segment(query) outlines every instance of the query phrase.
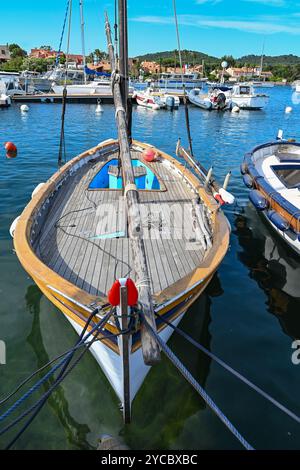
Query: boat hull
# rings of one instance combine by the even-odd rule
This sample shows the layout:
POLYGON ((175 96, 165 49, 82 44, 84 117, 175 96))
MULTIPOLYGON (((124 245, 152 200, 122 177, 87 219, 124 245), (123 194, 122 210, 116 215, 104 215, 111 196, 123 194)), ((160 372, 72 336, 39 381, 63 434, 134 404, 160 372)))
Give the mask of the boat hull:
POLYGON ((248 110, 260 110, 266 107, 266 106, 268 102, 268 98, 263 96, 248 97, 240 96, 232 96, 232 100, 233 104, 237 106, 241 109, 248 110))
MULTIPOLYGON (((112 93, 111 85, 109 84, 106 86, 107 85, 100 86, 78 85, 71 85, 67 86, 67 90, 68 96, 76 96, 80 95, 82 96, 100 94, 104 94, 111 95, 112 93)), ((52 89, 55 94, 62 95, 65 86, 55 85, 51 87, 53 88, 52 89)))

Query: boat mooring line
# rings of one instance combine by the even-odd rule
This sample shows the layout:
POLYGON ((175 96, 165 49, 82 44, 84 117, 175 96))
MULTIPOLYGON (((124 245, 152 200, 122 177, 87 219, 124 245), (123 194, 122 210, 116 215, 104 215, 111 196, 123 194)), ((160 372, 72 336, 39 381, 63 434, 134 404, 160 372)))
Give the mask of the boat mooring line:
MULTIPOLYGON (((67 356, 55 366, 41 379, 32 387, 3 414, 0 417, 0 423, 9 416, 29 397, 44 383, 50 378, 52 374, 62 366, 66 366, 65 367, 57 378, 54 383, 49 389, 37 402, 24 412, 10 424, 0 431, 0 436, 8 431, 35 410, 39 412, 43 405, 54 390, 77 365, 82 357, 97 339, 97 333, 76 361, 66 370, 78 346, 83 345, 86 341, 94 332, 98 331, 104 327, 113 312, 109 312, 88 334, 80 339, 80 340, 67 356)), ((36 416, 36 412, 29 420, 7 448, 10 448, 27 428, 36 416)), ((85 333, 88 325, 88 321, 86 326, 83 330, 83 334, 85 333)))
POLYGON ((193 387, 203 399, 212 410, 219 418, 244 447, 247 450, 255 450, 246 440, 235 427, 218 407, 215 403, 187 369, 167 345, 161 338, 153 329, 148 322, 143 319, 145 325, 148 330, 156 340, 166 355, 173 364, 180 372, 183 376, 193 387))
POLYGON ((221 359, 202 345, 195 340, 189 335, 179 328, 175 326, 167 320, 161 316, 157 315, 160 320, 169 326, 176 332, 212 359, 228 371, 263 397, 281 411, 283 412, 298 423, 300 423, 300 417, 279 402, 271 396, 240 373, 227 364, 221 359))

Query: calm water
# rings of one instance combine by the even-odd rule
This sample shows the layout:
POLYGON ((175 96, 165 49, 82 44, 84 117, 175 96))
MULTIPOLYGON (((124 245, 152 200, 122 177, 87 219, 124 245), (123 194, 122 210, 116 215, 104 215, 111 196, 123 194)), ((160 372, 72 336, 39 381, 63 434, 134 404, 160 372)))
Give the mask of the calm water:
MULTIPOLYGON (((247 192, 242 183, 238 169, 244 153, 256 144, 275 138, 279 126, 291 136, 300 136, 300 108, 296 106, 292 115, 284 115, 285 106, 291 105, 292 90, 288 87, 268 90, 272 100, 265 112, 242 112, 238 115, 209 113, 191 107, 190 116, 195 152, 200 161, 207 166, 213 164, 218 177, 222 179, 228 170, 232 170, 231 190, 239 203, 226 213, 232 225, 231 247, 212 285, 184 319, 182 327, 211 350, 287 406, 299 414, 300 367, 291 363, 292 341, 300 336, 300 293, 299 284, 300 262, 273 234, 248 204, 247 192)), ((166 359, 151 372, 134 402, 132 426, 123 426, 117 400, 102 372, 89 354, 53 395, 38 418, 16 445, 20 449, 93 449, 100 434, 121 435, 132 449, 241 449, 237 442, 166 359)), ((8 392, 27 375, 74 344, 77 337, 69 324, 59 312, 40 292, 20 266, 13 252, 8 230, 11 223, 24 207, 36 185, 56 171, 61 111, 60 105, 32 104, 28 115, 22 116, 17 105, 0 113, 0 142, 11 140, 18 145, 19 155, 16 161, 7 161, 1 149, 0 168, 0 338, 6 341, 8 365, 0 367, 0 396, 8 392)), ((170 342, 172 348, 251 444, 258 449, 299 449, 300 427, 181 339, 174 336, 170 342)), ((107 138, 116 136, 113 106, 104 106, 104 115, 96 116, 94 105, 69 105, 65 132, 69 158, 107 138)), ((183 108, 173 113, 134 109, 134 137, 152 143, 173 155, 178 136, 185 138, 183 108)), ((11 435, 0 441, 2 448, 11 435)))

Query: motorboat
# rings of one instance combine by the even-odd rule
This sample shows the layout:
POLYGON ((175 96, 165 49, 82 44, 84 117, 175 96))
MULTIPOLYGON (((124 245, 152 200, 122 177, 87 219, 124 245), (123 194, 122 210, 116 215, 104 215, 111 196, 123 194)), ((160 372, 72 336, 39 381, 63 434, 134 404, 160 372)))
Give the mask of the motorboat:
POLYGON ((24 88, 21 84, 19 80, 19 78, 11 77, 0 77, 0 87, 1 93, 3 93, 9 96, 21 95, 25 95, 27 93, 26 92, 24 88))
POLYGON ((247 187, 251 189, 249 196, 250 200, 257 210, 262 214, 269 224, 280 236, 296 253, 300 254, 300 147, 300 143, 284 141, 278 141, 274 143, 268 143, 258 146, 251 152, 246 154, 241 170, 244 182, 247 187))
POLYGON ((230 89, 226 87, 221 87, 219 88, 213 88, 209 90, 207 94, 203 94, 200 89, 191 90, 188 94, 189 101, 196 106, 209 111, 213 110, 220 111, 230 110, 232 107, 232 102, 230 97, 226 96, 226 92, 230 89))
POLYGON ((237 106, 241 109, 250 110, 260 110, 266 107, 269 99, 267 95, 263 94, 259 94, 255 93, 254 87, 249 85, 237 84, 233 86, 233 88, 225 93, 227 97, 231 99, 233 106, 237 106))
POLYGON ((156 92, 153 88, 149 87, 144 91, 138 91, 136 90, 133 95, 133 97, 136 101, 138 105, 149 109, 156 110, 162 109, 166 107, 166 100, 160 93, 156 92))
POLYGON ((11 98, 10 96, 5 94, 6 93, 1 93, 1 90, 0 93, 0 108, 9 108, 7 107, 11 106, 11 98))

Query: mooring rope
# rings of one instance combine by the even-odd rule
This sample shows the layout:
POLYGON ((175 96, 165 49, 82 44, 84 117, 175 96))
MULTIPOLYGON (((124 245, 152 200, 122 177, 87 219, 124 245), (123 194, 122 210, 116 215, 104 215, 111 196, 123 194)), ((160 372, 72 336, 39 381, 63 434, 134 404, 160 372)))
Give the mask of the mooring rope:
POLYGON ((227 364, 221 359, 202 345, 195 340, 189 335, 179 328, 175 326, 167 320, 156 314, 157 318, 170 327, 177 333, 184 338, 190 343, 200 350, 216 362, 233 375, 239 379, 271 403, 278 409, 286 414, 298 423, 300 423, 300 417, 283 405, 244 376, 240 373, 227 364))
POLYGON ((153 329, 149 323, 142 317, 144 324, 148 330, 152 335, 158 343, 163 351, 169 359, 184 377, 203 399, 212 410, 219 418, 244 447, 247 450, 255 450, 246 440, 235 427, 218 407, 215 403, 187 369, 167 345, 153 329))

